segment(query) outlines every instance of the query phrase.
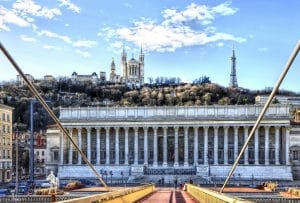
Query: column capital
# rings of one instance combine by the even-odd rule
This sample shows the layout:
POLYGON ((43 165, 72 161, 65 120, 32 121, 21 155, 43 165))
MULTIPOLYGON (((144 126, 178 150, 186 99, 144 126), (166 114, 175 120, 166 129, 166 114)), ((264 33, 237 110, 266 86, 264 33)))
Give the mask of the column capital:
POLYGON ((86 132, 90 132, 92 127, 85 127, 85 129, 88 131, 86 132))
POLYGON ((82 130, 82 128, 76 128, 78 132, 81 132, 82 130))
POLYGON ((106 132, 109 132, 110 128, 111 127, 105 127, 106 132))
POLYGON ((120 128, 121 127, 114 127, 115 131, 118 132, 119 132, 120 128))
POLYGON ((148 132, 148 127, 143 127, 144 132, 148 132))
POLYGON ((234 130, 234 131, 238 131, 238 130, 240 126, 233 126, 234 130))
POLYGON ((224 129, 227 130, 229 129, 229 126, 223 126, 224 129))
POLYGON ((69 134, 72 134, 73 130, 73 128, 68 128, 69 134))
POLYGON ((218 126, 213 126, 214 130, 218 129, 220 127, 218 126))
POLYGON ((265 130, 269 130, 270 126, 264 126, 265 130))
POLYGON ((274 126, 275 128, 275 130, 279 130, 281 126, 274 126))
POLYGON ((163 127, 163 128, 164 133, 168 133, 167 132, 168 127, 163 127))
POLYGON ((173 126, 174 130, 178 132, 179 128, 178 126, 174 126, 174 128, 173 126))
POLYGON ((95 127, 96 131, 98 132, 99 131, 100 133, 101 128, 99 127, 95 127))
POLYGON ((199 128, 199 126, 193 126, 194 130, 198 130, 199 128))
POLYGON ((249 130, 249 126, 243 126, 245 130, 249 130))

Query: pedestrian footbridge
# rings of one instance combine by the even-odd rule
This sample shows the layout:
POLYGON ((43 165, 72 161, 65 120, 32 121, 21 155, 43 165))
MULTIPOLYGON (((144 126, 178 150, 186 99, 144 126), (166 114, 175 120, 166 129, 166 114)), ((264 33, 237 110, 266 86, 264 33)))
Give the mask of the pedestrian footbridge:
POLYGON ((172 188, 156 189, 154 184, 150 184, 132 188, 123 189, 116 191, 99 194, 83 197, 68 200, 64 201, 60 201, 60 203, 82 203, 80 202, 89 203, 123 203, 142 202, 151 203, 149 202, 160 203, 165 203, 188 202, 201 202, 208 203, 212 202, 217 203, 245 203, 250 201, 228 195, 207 189, 199 187, 189 184, 186 185, 185 190, 176 190, 172 188))

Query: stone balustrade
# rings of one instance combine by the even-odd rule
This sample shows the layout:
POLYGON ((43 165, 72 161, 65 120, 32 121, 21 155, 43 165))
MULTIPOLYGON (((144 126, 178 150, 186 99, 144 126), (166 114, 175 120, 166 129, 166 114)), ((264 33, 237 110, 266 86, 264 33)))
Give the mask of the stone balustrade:
MULTIPOLYGON (((198 119, 215 119, 219 120, 228 119, 240 119, 241 117, 244 119, 251 119, 257 117, 263 107, 262 105, 215 105, 211 106, 165 106, 155 107, 157 106, 149 107, 87 107, 65 108, 60 108, 60 121, 77 120, 121 120, 126 118, 127 120, 134 119, 147 120, 168 119, 172 120, 177 119, 183 120, 198 119)), ((271 105, 265 115, 265 118, 290 118, 290 105, 271 105)))

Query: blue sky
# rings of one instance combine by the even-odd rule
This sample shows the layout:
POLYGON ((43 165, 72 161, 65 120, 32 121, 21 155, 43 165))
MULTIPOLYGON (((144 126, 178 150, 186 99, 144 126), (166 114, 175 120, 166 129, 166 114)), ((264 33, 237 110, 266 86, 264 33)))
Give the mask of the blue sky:
MULTIPOLYGON (((161 76, 172 77, 180 77, 185 81, 191 81, 203 75, 209 76, 211 80, 224 86, 228 86, 230 70, 230 59, 234 45, 237 59, 237 73, 239 86, 252 89, 261 89, 274 85, 278 78, 289 56, 300 37, 300 28, 299 24, 300 14, 300 1, 296 0, 263 0, 241 1, 205 0, 200 1, 178 0, 167 0, 139 1, 119 0, 103 1, 55 0, 51 1, 41 0, 0 0, 0 39, 24 71, 31 74, 36 78, 41 78, 47 74, 58 76, 70 76, 72 72, 76 71, 80 74, 90 74, 94 72, 106 71, 108 76, 112 57, 114 57, 117 67, 117 73, 121 74, 120 55, 123 43, 130 58, 133 54, 136 58, 141 43, 145 52, 145 78, 161 76)), ((296 61, 284 82, 282 88, 300 92, 300 56, 296 61)), ((0 80, 10 80, 16 78, 16 72, 1 54, 0 59, 0 80)))

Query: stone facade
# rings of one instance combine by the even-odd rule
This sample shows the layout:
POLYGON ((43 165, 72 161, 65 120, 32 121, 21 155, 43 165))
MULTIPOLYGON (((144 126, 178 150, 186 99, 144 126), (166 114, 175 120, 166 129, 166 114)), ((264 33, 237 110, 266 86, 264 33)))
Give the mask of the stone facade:
MULTIPOLYGON (((100 107, 74 108, 60 108, 60 120, 67 129, 77 144, 99 171, 112 171, 115 177, 120 177, 120 174, 137 177, 144 177, 156 175, 196 175, 203 178, 215 177, 222 178, 226 177, 245 140, 250 132, 258 115, 262 109, 261 105, 229 106, 218 106, 177 107, 120 107, 104 108, 100 107)), ((292 174, 289 149, 292 126, 290 124, 290 117, 291 105, 272 105, 268 110, 265 117, 246 150, 235 173, 243 179, 271 179, 292 180, 292 174)), ((59 137, 59 153, 58 176, 62 178, 75 178, 81 176, 93 178, 94 176, 84 163, 69 141, 58 132, 55 139, 57 144, 59 137)))
POLYGON ((12 114, 13 108, 10 107, 5 105, 0 104, 0 183, 8 182, 11 180, 12 168, 12 114))

